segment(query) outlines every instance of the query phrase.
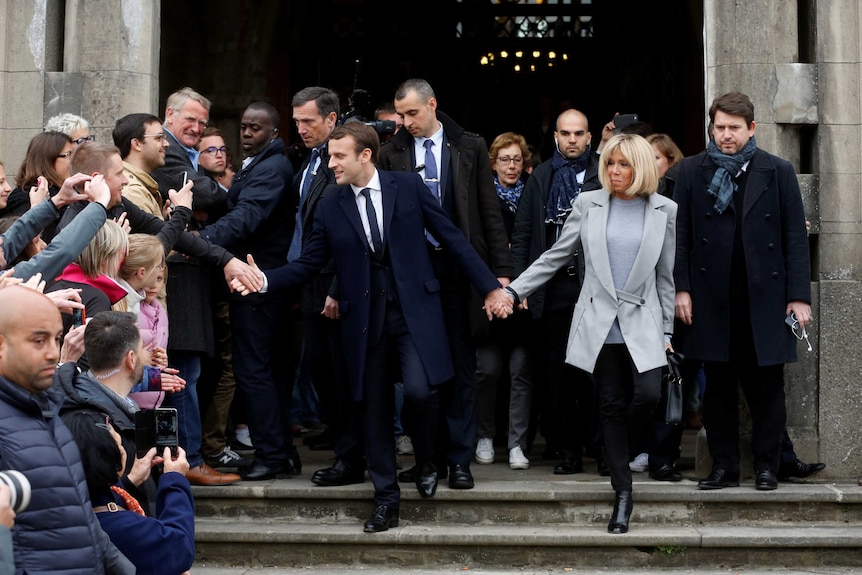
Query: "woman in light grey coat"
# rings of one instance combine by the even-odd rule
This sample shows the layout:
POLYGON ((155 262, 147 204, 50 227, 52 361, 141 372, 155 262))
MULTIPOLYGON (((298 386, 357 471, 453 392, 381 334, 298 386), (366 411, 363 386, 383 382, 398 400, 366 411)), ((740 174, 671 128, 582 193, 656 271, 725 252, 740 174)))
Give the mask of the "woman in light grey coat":
POLYGON ((661 368, 666 365, 666 354, 673 328, 675 292, 673 278, 677 206, 673 201, 657 194, 658 178, 655 157, 649 144, 640 135, 620 134, 609 140, 600 157, 599 175, 603 189, 579 194, 557 242, 516 279, 506 290, 516 303, 524 300, 570 260, 580 241, 585 261, 585 274, 578 302, 575 307, 567 347, 567 363, 594 374, 599 390, 599 408, 607 458, 616 499, 608 530, 612 533, 627 533, 632 507, 632 478, 628 463, 635 454, 637 440, 646 429, 660 394, 661 368))

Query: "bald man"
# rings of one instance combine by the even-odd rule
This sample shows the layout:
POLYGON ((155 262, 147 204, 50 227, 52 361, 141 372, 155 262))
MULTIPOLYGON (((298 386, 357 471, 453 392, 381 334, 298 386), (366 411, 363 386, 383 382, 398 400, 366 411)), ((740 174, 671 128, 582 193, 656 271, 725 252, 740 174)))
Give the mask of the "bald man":
POLYGON ((62 399, 50 390, 60 355, 60 342, 63 332, 61 317, 55 303, 42 293, 23 286, 0 288, 0 454, 0 470, 17 470, 27 476, 32 487, 31 500, 28 508, 18 513, 13 531, 15 565, 19 571, 33 574, 51 572, 84 572, 98 574, 135 573, 135 568, 116 548, 101 529, 91 505, 77 445, 59 417, 55 417, 62 399), (63 532, 62 542, 56 539, 57 532, 63 532))

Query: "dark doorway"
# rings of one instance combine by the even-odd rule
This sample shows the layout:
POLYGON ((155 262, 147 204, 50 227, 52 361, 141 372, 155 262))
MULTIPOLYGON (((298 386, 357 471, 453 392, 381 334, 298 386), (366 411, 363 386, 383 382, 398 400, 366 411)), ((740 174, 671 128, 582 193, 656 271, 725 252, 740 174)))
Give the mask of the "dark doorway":
POLYGON ((370 110, 391 97, 400 82, 411 77, 425 77, 435 88, 440 108, 469 130, 479 133, 489 141, 502 131, 517 130, 538 146, 560 110, 573 105, 587 114, 596 144, 604 124, 616 113, 636 113, 656 131, 669 133, 687 155, 704 149, 703 13, 701 1, 693 0, 659 3, 611 1, 583 2, 462 0, 365 1, 359 0, 260 0, 191 0, 162 3, 160 83, 160 110, 171 91, 190 85, 212 100, 211 124, 220 127, 235 150, 239 114, 250 101, 263 98, 275 104, 282 114, 282 135, 289 144, 296 142, 291 123, 290 95, 307 85, 324 85, 340 92, 344 108, 354 88, 366 89, 371 95, 370 110), (490 53, 496 56, 494 65, 481 63, 490 53), (523 66, 515 68, 515 53, 520 52, 523 66), (549 65, 550 52, 557 60, 549 65))

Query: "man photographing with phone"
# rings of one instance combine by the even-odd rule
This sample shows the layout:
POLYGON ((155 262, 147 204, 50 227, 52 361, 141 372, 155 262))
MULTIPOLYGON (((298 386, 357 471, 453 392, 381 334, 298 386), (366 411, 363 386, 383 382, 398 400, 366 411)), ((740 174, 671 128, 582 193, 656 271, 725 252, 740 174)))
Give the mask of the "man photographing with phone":
POLYGON ((108 414, 119 430, 127 457, 125 473, 121 480, 123 488, 139 501, 150 516, 155 516, 156 492, 156 479, 150 476, 152 467, 163 461, 155 448, 148 449, 140 459, 136 458, 137 451, 135 417, 140 408, 128 396, 131 389, 141 380, 145 366, 149 364, 149 353, 144 346, 133 314, 126 312, 105 311, 94 316, 87 324, 84 336, 84 348, 91 366, 88 371, 79 374, 74 362, 64 363, 57 371, 54 386, 66 396, 61 412, 86 409, 91 410, 95 409, 108 414))

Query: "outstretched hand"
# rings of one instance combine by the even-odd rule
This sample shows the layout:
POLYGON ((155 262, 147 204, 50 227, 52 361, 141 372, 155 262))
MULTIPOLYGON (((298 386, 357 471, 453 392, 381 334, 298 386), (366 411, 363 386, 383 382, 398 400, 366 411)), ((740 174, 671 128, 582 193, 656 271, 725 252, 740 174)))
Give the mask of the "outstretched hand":
POLYGON ((224 268, 225 278, 232 291, 238 292, 244 296, 254 292, 258 292, 263 286, 263 275, 261 271, 254 262, 254 257, 250 254, 247 256, 248 264, 241 262, 238 258, 233 258, 224 268))
POLYGON ((194 185, 194 180, 189 179, 183 187, 178 191, 171 189, 168 192, 171 206, 177 207, 181 206, 192 210, 193 196, 192 189, 194 185))
POLYGON ((57 208, 79 201, 88 200, 88 195, 77 191, 77 186, 84 184, 93 178, 89 175, 81 173, 77 173, 65 179, 58 193, 51 198, 57 208))
POLYGON ((31 208, 36 206, 50 196, 49 192, 47 179, 43 176, 39 176, 37 179, 37 186, 31 186, 29 192, 30 204, 31 208))

